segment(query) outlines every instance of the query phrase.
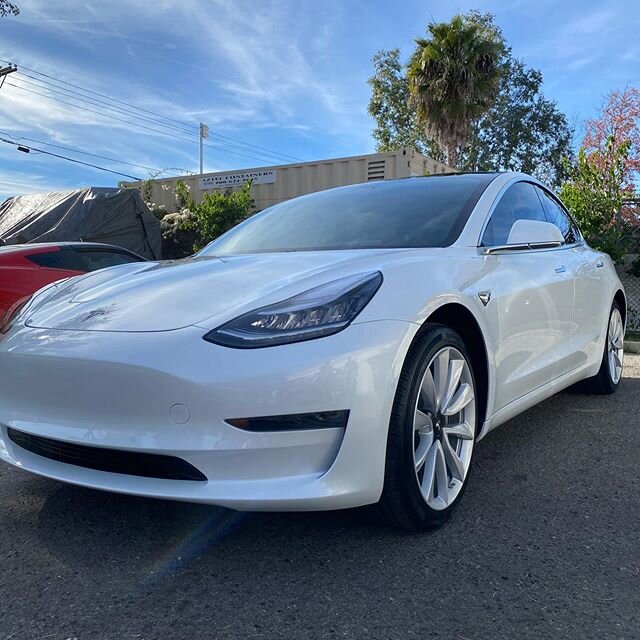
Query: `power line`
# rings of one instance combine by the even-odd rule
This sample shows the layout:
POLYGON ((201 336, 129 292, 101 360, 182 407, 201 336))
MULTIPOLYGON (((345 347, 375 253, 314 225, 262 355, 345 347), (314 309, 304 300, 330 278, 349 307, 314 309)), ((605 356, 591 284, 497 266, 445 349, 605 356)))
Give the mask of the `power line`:
POLYGON ((72 147, 66 146, 31 138, 26 136, 22 136, 16 139, 19 141, 23 140, 72 152, 117 163, 145 169, 149 171, 156 172, 162 171, 160 169, 139 164, 93 153, 72 147))
MULTIPOLYGON (((123 105, 155 116, 165 120, 173 122, 197 131, 198 127, 193 124, 167 116, 158 113, 126 102, 106 95, 54 77, 20 64, 21 68, 49 79, 57 83, 73 87, 80 90, 123 105)), ((302 159, 297 157, 272 150, 262 146, 242 141, 232 137, 213 132, 212 136, 229 141, 242 146, 237 148, 246 148, 245 150, 252 148, 272 155, 293 160, 302 161, 302 159)), ((28 75, 23 73, 21 75, 28 75)), ((43 83, 48 81, 42 81, 43 83)))
MULTIPOLYGON (((198 140, 176 135, 167 131, 160 130, 138 123, 132 122, 128 120, 72 102, 66 101, 51 95, 33 90, 7 81, 7 86, 11 86, 30 93, 70 106, 108 118, 158 134, 194 144, 198 144, 198 140)), ((273 159, 265 157, 260 157, 224 148, 221 149, 216 143, 205 143, 206 146, 236 155, 263 162, 273 162, 273 159)))
POLYGON ((155 173, 159 175, 168 171, 178 171, 187 174, 193 175, 195 172, 179 167, 169 167, 161 169, 140 164, 100 155, 85 151, 77 148, 60 145, 53 143, 34 139, 26 136, 22 136, 17 140, 26 140, 32 142, 65 150, 71 151, 76 153, 93 157, 131 166, 142 168, 155 173))
MULTIPOLYGON (((194 144, 198 142, 196 139, 192 139, 177 135, 170 132, 157 129, 138 123, 132 121, 117 117, 111 114, 96 110, 74 102, 70 102, 45 93, 39 92, 7 81, 7 85, 43 97, 50 99, 54 101, 86 111, 130 125, 158 134, 194 144)), ((268 158, 249 155, 226 149, 221 150, 255 160, 271 162, 272 160, 268 158)), ((207 143, 207 146, 214 148, 220 148, 211 143, 207 143)), ((70 99, 75 100, 71 96, 70 99)))
MULTIPOLYGON (((80 154, 130 166, 142 168, 159 175, 168 171, 177 171, 193 175, 193 171, 178 167, 169 167, 161 169, 127 161, 86 151, 81 149, 76 148, 36 139, 26 136, 21 136, 15 139, 18 141, 24 140, 47 146, 69 151, 80 154)), ((13 134, 2 131, 0 133, 10 136, 13 134)))
MULTIPOLYGON (((192 132, 174 125, 167 124, 159 120, 135 113, 135 111, 114 106, 104 101, 88 97, 79 92, 68 89, 51 86, 46 81, 42 81, 34 76, 20 72, 18 79, 22 82, 38 88, 70 98, 103 108, 114 111, 119 114, 130 115, 134 117, 160 126, 169 128, 188 135, 192 135, 192 132), (23 75, 37 82, 33 82, 22 77, 23 75)), ((221 141, 220 144, 242 151, 250 151, 250 149, 227 142, 221 141)), ((285 154, 277 154, 277 152, 267 152, 271 155, 278 161, 282 160, 275 155, 280 155, 286 157, 285 154)), ((228 138, 220 134, 213 133, 210 135, 221 138, 226 139, 228 138)), ((269 161, 273 161, 269 158, 263 158, 269 161)), ((255 158, 257 156, 248 156, 255 158)))
POLYGON ((131 115, 137 118, 157 124, 163 127, 171 128, 188 135, 194 135, 191 131, 163 123, 162 121, 142 115, 136 114, 134 111, 111 105, 107 102, 87 97, 78 92, 67 89, 60 90, 49 86, 43 83, 33 76, 20 72, 17 79, 24 83, 47 91, 78 100, 97 106, 101 106, 125 115, 131 115), (22 77, 23 76, 34 79, 38 82, 33 82, 22 77))
POLYGON ((159 116, 167 120, 173 121, 179 124, 185 125, 197 129, 196 126, 167 116, 163 116, 147 109, 130 104, 126 102, 86 88, 80 86, 54 77, 45 73, 30 68, 20 64, 20 68, 26 69, 28 71, 50 79, 57 83, 67 85, 98 96, 136 109, 154 115, 159 116))
POLYGON ((33 151, 82 165, 96 169, 129 178, 137 181, 141 181, 141 178, 120 172, 96 165, 58 154, 26 145, 20 145, 15 141, 4 138, 0 138, 0 141, 17 147, 21 151, 25 151, 28 153, 33 151))
POLYGON ((151 128, 141 124, 133 123, 129 120, 122 119, 107 113, 88 108, 88 107, 71 102, 65 101, 45 93, 40 92, 13 83, 7 82, 6 84, 8 85, 36 95, 50 99, 60 103, 80 109, 125 123, 126 124, 137 126, 153 132, 183 140, 188 140, 187 138, 183 138, 166 132, 151 128))
MULTIPOLYGON (((167 125, 160 120, 137 114, 131 110, 115 107, 107 102, 87 97, 78 92, 67 89, 58 90, 57 88, 52 88, 33 76, 20 72, 19 75, 19 80, 32 86, 61 95, 65 97, 84 102, 92 105, 111 110, 115 110, 116 113, 127 115, 131 115, 135 118, 141 119, 163 127, 167 127, 192 136, 192 132, 172 125, 167 125), (23 75, 37 81, 24 80, 23 75)), ((219 143, 243 151, 249 151, 243 147, 225 142, 219 143)), ((224 138, 221 134, 211 134, 224 138)), ((275 154, 272 154, 276 160, 280 161, 280 158, 275 158, 275 154)), ((271 161, 270 157, 264 159, 271 161)))
MULTIPOLYGON (((262 149, 269 150, 264 147, 245 142, 214 132, 210 135, 220 138, 233 141, 246 146, 260 150, 262 149)), ((286 159, 303 162, 301 158, 278 152, 272 152, 286 159)))
MULTIPOLYGON (((167 131, 164 131, 131 121, 78 104, 66 101, 51 95, 36 91, 10 82, 6 82, 7 86, 11 86, 30 93, 53 100, 57 102, 105 117, 161 135, 188 142, 192 144, 198 144, 198 140, 176 135, 167 131)), ((229 149, 221 149, 213 143, 207 143, 206 146, 224 151, 237 155, 264 162, 272 162, 272 159, 265 157, 260 157, 243 153, 229 149)))
POLYGON ((10 63, 7 67, 0 67, 0 87, 1 89, 8 75, 17 71, 17 65, 10 63))

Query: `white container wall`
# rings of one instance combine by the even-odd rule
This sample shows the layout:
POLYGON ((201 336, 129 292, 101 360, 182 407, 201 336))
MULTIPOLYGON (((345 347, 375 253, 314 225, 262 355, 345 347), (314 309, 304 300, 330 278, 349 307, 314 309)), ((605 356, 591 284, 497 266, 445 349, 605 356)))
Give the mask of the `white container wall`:
MULTIPOLYGON (((253 179, 251 192, 258 210, 297 196, 334 187, 379 180, 444 173, 452 170, 447 165, 424 156, 413 149, 403 149, 399 151, 291 164, 189 176, 158 179, 151 181, 150 201, 157 206, 163 206, 169 214, 177 209, 174 191, 177 179, 182 179, 188 185, 195 200, 200 202, 205 192, 220 189, 224 190, 240 188, 248 179, 253 179)), ((121 187, 140 188, 141 182, 120 182, 121 187)))

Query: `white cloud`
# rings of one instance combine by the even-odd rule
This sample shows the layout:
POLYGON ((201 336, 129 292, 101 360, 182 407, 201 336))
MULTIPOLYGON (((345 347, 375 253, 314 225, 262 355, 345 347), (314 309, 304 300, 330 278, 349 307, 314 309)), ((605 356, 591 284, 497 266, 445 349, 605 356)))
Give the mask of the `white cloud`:
POLYGON ((569 70, 577 69, 607 54, 611 44, 608 36, 615 28, 620 16, 617 12, 610 8, 595 10, 590 12, 586 7, 578 18, 545 21, 545 30, 541 32, 536 31, 532 43, 525 52, 525 56, 540 57, 558 64, 567 65, 569 70))
MULTIPOLYGON (((274 0, 262 2, 213 0, 123 0, 117 3, 86 2, 80 19, 76 0, 57 0, 54 10, 48 0, 22 0, 18 27, 7 28, 9 21, 0 23, 0 58, 13 60, 27 74, 24 66, 188 123, 208 122, 211 131, 258 143, 287 153, 275 131, 290 139, 316 144, 320 135, 324 144, 333 137, 341 146, 352 140, 358 153, 369 144, 370 124, 362 104, 362 90, 354 92, 351 79, 336 72, 332 48, 333 26, 343 19, 341 5, 325 3, 291 5, 274 0)), ((164 137, 141 127, 162 128, 154 122, 135 120, 126 114, 110 112, 122 122, 57 101, 77 102, 73 96, 51 95, 45 98, 25 90, 47 93, 46 88, 25 84, 34 80, 17 74, 8 81, 24 89, 6 85, 0 92, 0 128, 17 137, 29 136, 161 168, 168 166, 196 167, 197 157, 196 128, 192 137, 183 131, 166 130, 173 135, 190 138, 193 142, 164 137)), ((234 149, 219 145, 217 151, 207 147, 207 170, 275 163, 257 151, 234 149)), ((130 172, 125 166, 96 161, 103 165, 130 172)), ((84 107, 101 112, 104 107, 85 103, 84 107)))
POLYGON ((40 176, 36 175, 31 171, 4 171, 0 177, 0 201, 16 194, 22 194, 55 191, 62 191, 70 187, 62 181, 52 181, 40 176))
MULTIPOLYGON (((194 87, 206 87, 208 82, 222 90, 223 100, 235 106, 243 105, 237 115, 248 118, 278 115, 285 118, 294 116, 296 103, 300 98, 310 99, 321 105, 328 113, 344 115, 350 111, 348 96, 331 80, 323 80, 313 64, 314 58, 326 56, 331 40, 331 24, 340 18, 339 5, 314 6, 314 21, 309 20, 306 5, 293 5, 272 0, 266 2, 211 0, 163 0, 151 3, 144 0, 127 0, 117 3, 86 3, 87 18, 77 20, 77 2, 66 0, 56 3, 56 19, 50 19, 51 4, 44 0, 25 0, 22 16, 33 27, 54 34, 59 33, 76 42, 86 42, 95 47, 104 40, 120 40, 129 46, 130 57, 133 63, 143 47, 148 49, 147 56, 152 54, 170 63, 167 75, 168 84, 178 75, 170 68, 176 64, 193 68, 194 87), (140 24, 153 33, 152 37, 139 36, 140 24), (182 45, 186 42, 192 50, 186 51, 182 45)), ((100 76, 103 85, 113 81, 121 94, 141 93, 137 78, 129 77, 120 69, 108 77, 100 76)), ((53 74, 89 78, 94 75, 88 70, 70 68, 69 64, 45 64, 38 66, 53 74)), ((136 104, 155 104, 156 108, 179 112, 185 111, 139 95, 136 104)), ((223 107, 203 111, 213 120, 221 119, 223 107)))
POLYGON ((564 30, 565 35, 574 34, 581 36, 586 36, 594 34, 600 34, 611 29, 615 24, 617 17, 617 13, 610 8, 604 8, 589 13, 588 11, 583 15, 575 19, 568 22, 564 30))

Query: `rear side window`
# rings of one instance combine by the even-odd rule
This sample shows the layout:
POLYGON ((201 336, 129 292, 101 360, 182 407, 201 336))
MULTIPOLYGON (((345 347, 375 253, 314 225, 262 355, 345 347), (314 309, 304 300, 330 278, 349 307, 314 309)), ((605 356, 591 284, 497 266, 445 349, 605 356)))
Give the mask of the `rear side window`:
POLYGON ((79 257, 84 262, 84 270, 88 271, 92 271, 113 266, 139 261, 136 257, 120 252, 97 250, 78 250, 79 257))
POLYGON ((537 187, 537 191, 540 196, 546 216, 547 220, 556 226, 562 232, 566 244, 574 244, 580 241, 580 234, 577 226, 556 200, 549 193, 537 187))
POLYGON ((485 230, 482 241, 482 246, 499 246, 507 244, 510 231, 514 223, 518 220, 532 220, 546 222, 547 220, 534 186, 530 183, 524 182, 518 182, 508 188, 499 201, 493 211, 485 230))
POLYGON ((26 256, 29 261, 41 267, 55 269, 78 271, 84 272, 86 269, 79 256, 74 251, 69 248, 63 247, 64 248, 53 250, 48 252, 35 254, 26 256))

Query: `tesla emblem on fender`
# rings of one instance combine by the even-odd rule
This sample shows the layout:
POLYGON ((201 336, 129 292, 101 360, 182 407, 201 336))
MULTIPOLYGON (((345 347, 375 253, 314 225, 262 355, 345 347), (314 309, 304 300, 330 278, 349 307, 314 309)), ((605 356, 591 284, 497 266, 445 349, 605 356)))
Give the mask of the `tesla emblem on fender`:
POLYGON ((491 297, 491 292, 489 291, 483 291, 478 293, 478 296, 484 306, 486 307, 490 301, 491 297))

